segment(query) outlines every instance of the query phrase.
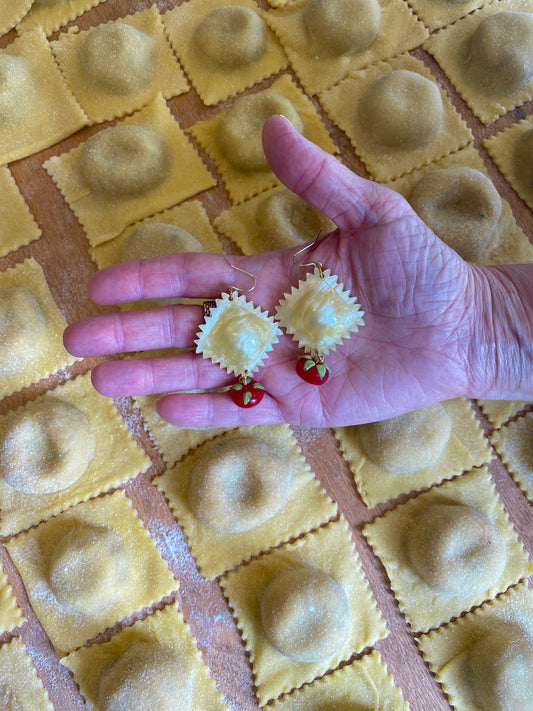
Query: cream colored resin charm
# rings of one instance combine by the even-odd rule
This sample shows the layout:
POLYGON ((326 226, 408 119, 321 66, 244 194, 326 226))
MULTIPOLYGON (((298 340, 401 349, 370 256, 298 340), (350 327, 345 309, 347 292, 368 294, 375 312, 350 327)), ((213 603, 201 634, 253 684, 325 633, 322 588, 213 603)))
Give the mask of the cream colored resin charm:
POLYGON ((336 276, 331 274, 330 270, 323 271, 316 265, 314 272, 307 274, 305 281, 300 280, 298 287, 293 287, 291 294, 285 294, 283 299, 276 308, 278 321, 301 347, 308 353, 322 356, 332 350, 353 332, 357 332, 364 323, 363 318, 364 312, 360 310, 360 305, 338 281, 336 276))
POLYGON ((273 318, 246 300, 243 295, 237 296, 233 293, 224 293, 216 301, 216 305, 210 312, 197 335, 197 353, 202 353, 203 357, 211 360, 235 375, 246 377, 262 365, 263 359, 277 341, 281 332, 273 318))

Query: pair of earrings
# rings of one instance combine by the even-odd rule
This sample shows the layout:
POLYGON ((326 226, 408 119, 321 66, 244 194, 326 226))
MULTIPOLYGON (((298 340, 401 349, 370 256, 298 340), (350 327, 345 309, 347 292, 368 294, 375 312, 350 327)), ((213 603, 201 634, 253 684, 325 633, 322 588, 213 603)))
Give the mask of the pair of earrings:
MULTIPOLYGON (((298 359, 295 372, 309 384, 320 385, 327 381, 331 369, 324 361, 324 357, 360 326, 364 325, 363 312, 357 302, 329 270, 325 270, 319 261, 298 266, 313 268, 299 284, 283 297, 276 308, 276 319, 246 299, 235 286, 231 286, 217 300, 204 303, 205 319, 197 335, 196 351, 237 376, 237 381, 230 390, 234 404, 246 408, 259 404, 264 394, 264 387, 250 376, 261 366, 267 354, 279 340, 281 326, 305 352, 298 359)), ((254 275, 227 262, 234 268, 249 275, 254 281, 248 293, 255 288, 256 280, 254 275)), ((294 255, 293 259, 309 247, 308 245, 294 255)))

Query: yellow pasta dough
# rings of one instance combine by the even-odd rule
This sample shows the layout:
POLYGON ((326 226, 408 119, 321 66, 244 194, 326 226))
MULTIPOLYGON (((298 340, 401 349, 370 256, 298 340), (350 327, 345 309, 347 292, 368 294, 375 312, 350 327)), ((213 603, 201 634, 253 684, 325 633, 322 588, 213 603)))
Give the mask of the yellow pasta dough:
POLYGON ((13 250, 26 245, 40 237, 42 233, 34 219, 8 168, 0 165, 0 191, 4 198, 0 204, 0 256, 4 256, 13 250))
POLYGON ((501 455, 504 462, 515 480, 531 502, 533 502, 533 413, 527 413, 522 417, 510 422, 500 429, 493 432, 490 438, 493 444, 501 455))
POLYGON ((385 627, 368 589, 345 522, 339 519, 294 542, 275 549, 224 575, 220 582, 242 633, 252 664, 260 706, 282 694, 311 681, 385 635, 385 627), (337 636, 321 626, 325 619, 332 621, 336 630, 338 625, 342 630, 337 636), (284 616, 290 628, 270 622, 279 622, 284 616), (292 625, 300 628, 298 634, 289 634, 292 625), (316 604, 325 617, 315 614, 316 604), (269 612, 272 604, 278 604, 278 610, 269 612), (302 656, 308 661, 298 661, 302 656))
POLYGON ((218 252, 221 248, 221 244, 214 231, 204 208, 198 200, 192 200, 148 218, 129 227, 114 239, 91 249, 91 255, 100 269, 119 262, 164 255, 183 251, 199 251, 218 252))
POLYGON ((505 177, 526 203, 533 210, 533 181, 531 177, 531 165, 533 161, 533 117, 528 117, 493 135, 484 142, 485 147, 505 177))
POLYGON ((35 0, 4 0, 0 8, 0 35, 3 35, 13 28, 26 14, 35 0))
POLYGON ((456 23, 433 34, 423 45, 437 60, 472 110, 486 124, 490 124, 500 116, 530 99, 533 86, 533 74, 531 70, 533 54, 533 3, 529 0, 501 0, 496 3, 489 3, 481 9, 463 18, 456 23))
POLYGON ((307 663, 325 661, 339 652, 344 645, 349 632, 351 612, 347 594, 343 586, 326 573, 310 566, 303 566, 284 571, 272 579, 262 593, 260 599, 261 623, 265 634, 271 644, 284 656, 294 661, 307 663))
POLYGON ((392 474, 408 474, 431 465, 440 457, 450 437, 452 428, 451 418, 446 410, 439 402, 435 404, 389 419, 378 422, 360 425, 358 429, 361 443, 366 454, 374 463, 392 474))
POLYGON ((7 575, 0 565, 0 634, 11 630, 25 621, 25 618, 17 603, 13 590, 9 582, 7 575))
POLYGON ((157 479, 156 483, 166 496, 173 511, 188 537, 190 547, 202 573, 208 577, 214 577, 258 553, 324 523, 336 514, 336 507, 321 488, 306 463, 290 429, 285 425, 238 428, 215 438, 216 430, 210 433, 210 438, 202 443, 173 468, 157 479))
POLYGON ((449 595, 470 595, 484 592, 497 582, 504 570, 506 554, 504 540, 492 522, 484 515, 467 505, 452 503, 435 503, 424 507, 416 514, 410 528, 407 530, 405 543, 410 564, 417 573, 431 588, 449 595))
POLYGON ((382 148, 397 150, 414 150, 419 149, 434 141, 442 131, 443 117, 443 102, 438 86, 431 80, 411 70, 397 69, 383 75, 371 84, 361 97, 357 109, 358 121, 365 136, 370 142, 382 148), (419 106, 424 106, 424 112, 418 111, 419 106))
POLYGON ((410 202, 420 216, 431 228, 466 260, 477 261, 490 251, 497 237, 496 229, 501 215, 502 203, 500 196, 490 180, 482 173, 473 169, 457 167, 426 172, 411 191, 410 202))
POLYGON ((15 40, 5 49, 0 50, 0 163, 8 163, 35 153, 57 142, 82 128, 88 121, 86 116, 72 95, 54 60, 50 47, 42 30, 38 29, 27 33, 15 40))
POLYGON ((390 181, 443 156, 458 150, 472 141, 472 134, 443 91, 438 86, 423 63, 411 56, 403 54, 387 61, 375 64, 362 71, 356 71, 333 87, 321 93, 320 98, 326 110, 335 123, 346 132, 356 151, 365 164, 372 178, 379 181, 390 181), (424 105, 425 111, 419 111, 420 105, 424 105))
POLYGON ((0 341, 2 345, 0 352, 0 398, 19 390, 68 365, 73 363, 76 359, 69 355, 63 347, 62 334, 67 324, 57 307, 48 288, 42 269, 34 259, 29 259, 5 271, 0 274, 0 341))
POLYGON ((410 5, 426 26, 431 31, 449 25, 480 7, 482 7, 487 4, 487 0, 410 0, 410 5))
POLYGON ((283 696, 273 702, 272 707, 275 711, 345 711, 360 711, 368 709, 385 709, 389 711, 408 711, 409 705, 403 698, 400 688, 396 686, 378 652, 374 650, 373 652, 324 676, 310 684, 305 684, 288 695, 283 696))
POLYGON ((449 482, 425 492, 379 517, 363 528, 363 533, 384 565, 400 607, 414 631, 423 631, 442 624, 503 591, 531 573, 533 565, 516 535, 485 467, 457 477, 449 482))
POLYGON ((482 264, 529 262, 533 260, 533 248, 528 238, 517 224, 509 205, 489 184, 489 179, 482 159, 472 145, 460 150, 388 184, 407 198, 431 228, 464 258, 482 264), (488 222, 490 208, 493 220, 500 215, 490 231, 488 222), (423 208, 424 195, 429 196, 429 205, 423 208), (438 192, 433 188, 438 181, 440 187, 438 192), (418 199, 413 199, 414 191, 418 191, 418 199), (429 192, 424 186, 429 179, 429 192))
POLYGON ((133 439, 127 427, 110 400, 98 394, 92 386, 89 373, 72 380, 0 418, 0 497, 2 501, 2 517, 0 523, 0 534, 10 534, 46 519, 75 504, 109 489, 147 469, 150 465, 149 458, 133 439))
POLYGON ((156 610, 153 614, 116 634, 109 642, 83 647, 64 658, 61 662, 73 671, 88 708, 94 711, 126 711, 134 707, 139 711, 165 711, 207 709, 211 711, 222 711, 228 708, 213 682, 197 648, 193 637, 176 604, 172 603, 161 610, 156 610))
POLYGON ((94 134, 85 142, 63 155, 50 158, 44 165, 55 181, 83 226, 92 245, 96 246, 115 237, 129 225, 140 219, 150 216, 214 185, 213 179, 171 113, 162 96, 158 95, 150 104, 112 127, 106 128, 94 134))
POLYGON ((251 94, 240 99, 224 113, 217 125, 215 137, 219 150, 234 169, 245 172, 252 171, 269 171, 269 166, 263 151, 261 139, 261 133, 263 125, 270 116, 280 114, 286 117, 301 134, 303 130, 303 122, 291 101, 282 95, 274 92, 265 91, 255 94, 251 94))
POLYGON ((370 423, 366 425, 336 428, 335 432, 340 444, 342 452, 350 467, 363 500, 369 507, 396 496, 440 482, 491 459, 491 452, 473 411, 466 400, 456 399, 424 408, 377 423, 370 423))
POLYGON ((40 678, 37 674, 31 659, 22 642, 19 638, 15 638, 0 647, 0 697, 2 701, 2 706, 5 711, 53 711, 54 708, 40 678))
POLYGON ((19 409, 3 429, 0 451, 0 475, 11 488, 24 493, 35 494, 48 494, 68 488, 84 474, 94 456, 94 439, 87 416, 78 408, 59 398, 50 397, 46 400, 42 400, 36 405, 32 403, 23 409, 19 409))
POLYGON ((21 575, 32 606, 59 654, 63 654, 79 646, 124 617, 164 597, 177 588, 177 584, 148 533, 139 520, 129 500, 121 490, 114 493, 78 505, 28 531, 11 538, 7 545, 10 554, 21 575))
POLYGON ((139 125, 122 125, 110 127, 93 135, 83 145, 79 159, 79 168, 81 176, 91 191, 103 199, 122 198, 126 199, 147 193, 156 188, 166 179, 169 170, 167 146, 155 130, 139 125))
POLYGON ((395 0, 309 0, 305 2, 292 3, 286 8, 268 13, 267 20, 277 34, 294 68, 308 94, 315 94, 333 85, 353 71, 412 49, 423 42, 429 36, 426 28, 416 17, 406 3, 395 0))
POLYGON ((494 711, 504 711, 521 707, 527 709, 533 688, 533 635, 519 626, 507 622, 493 629, 490 634, 478 639, 468 651, 466 664, 471 681, 476 702, 484 709, 490 709, 494 711))
POLYGON ((18 32, 25 32, 36 28, 41 27, 48 36, 63 25, 74 19, 91 8, 105 0, 34 0, 30 10, 17 27, 18 32))
POLYGON ((499 428, 515 414, 524 408, 528 404, 527 401, 513 400, 493 400, 479 399, 477 402, 483 412, 496 428, 499 428))
POLYGON ((247 254, 299 245, 312 240, 319 234, 327 234, 336 227, 328 218, 300 197, 283 186, 279 186, 262 194, 222 212, 214 221, 215 227, 231 239, 247 254))
POLYGON ((239 203, 279 183, 273 173, 266 168, 261 142, 261 131, 263 123, 272 113, 281 110, 287 112, 298 125, 303 125, 302 134, 330 153, 336 153, 336 149, 310 100, 299 90, 289 76, 284 74, 273 82, 268 89, 239 98, 230 108, 217 114, 208 120, 195 123, 189 130, 215 161, 233 203, 239 203), (248 169, 246 165, 247 155, 253 162, 248 169), (240 133, 243 129, 244 121, 244 136, 240 133))
POLYGON ((170 47, 159 12, 155 6, 116 21, 102 24, 81 33, 77 28, 63 34, 51 44, 55 57, 75 96, 91 121, 98 122, 112 119, 137 110, 154 98, 159 91, 166 100, 188 90, 188 83, 170 47))
POLYGON ((247 0, 229 3, 224 0, 192 0, 174 8, 163 15, 163 20, 176 53, 182 63, 205 104, 212 105, 230 97, 286 67, 287 59, 273 32, 266 26, 262 13, 254 2, 247 0))
POLYGON ((533 603, 532 592, 525 582, 511 588, 503 595, 484 604, 479 608, 455 621, 420 637, 417 641, 426 660, 447 694, 453 707, 465 711, 513 711, 518 708, 530 710, 533 687, 532 667, 533 663, 533 603))

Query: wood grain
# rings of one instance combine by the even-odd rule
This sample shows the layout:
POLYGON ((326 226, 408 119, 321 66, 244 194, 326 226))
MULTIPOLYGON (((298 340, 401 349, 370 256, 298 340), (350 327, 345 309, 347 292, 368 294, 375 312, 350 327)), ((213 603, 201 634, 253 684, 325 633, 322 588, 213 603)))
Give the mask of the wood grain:
MULTIPOLYGON (((183 534, 161 494, 152 483, 153 476, 164 471, 164 463, 146 433, 137 411, 126 397, 115 402, 138 440, 153 460, 149 471, 124 485, 125 490, 179 582, 178 599, 216 683, 233 709, 251 711, 258 708, 249 661, 235 624, 217 582, 204 580, 198 571, 183 534)), ((413 711, 447 711, 451 706, 417 650, 412 632, 399 611, 385 571, 360 533, 364 525, 409 496, 368 509, 361 500, 331 430, 294 430, 310 465, 329 494, 335 499, 353 531, 354 540, 372 591, 387 622, 389 633, 377 646, 413 711)), ((101 127, 89 127, 44 151, 8 166, 44 234, 41 239, 0 259, 0 271, 33 255, 42 265, 53 295, 68 322, 102 311, 88 300, 84 285, 95 270, 84 233, 42 165, 50 156, 60 154, 81 142, 101 127)), ((86 708, 75 682, 60 661, 30 606, 21 580, 0 538, 0 557, 27 621, 13 632, 0 635, 0 643, 18 635, 24 641, 57 711, 77 711, 86 708)), ((431 56, 419 48, 412 53, 427 64, 473 132, 476 146, 499 193, 509 202, 519 226, 533 239, 533 214, 500 173, 482 146, 484 138, 533 113, 533 100, 501 118, 491 126, 484 126, 472 113, 431 56)), ((526 549, 533 554, 533 509, 512 479, 498 456, 489 466, 499 494, 526 549)), ((151 0, 107 0, 72 22, 83 29, 139 11, 151 5, 151 0)), ((64 381, 68 376, 88 371, 99 359, 87 359, 0 402, 0 415, 64 381)), ((223 109, 230 101, 211 107, 204 107, 194 89, 168 102, 183 129, 223 109)), ((345 135, 335 127, 315 99, 313 100, 349 168, 362 175, 366 173, 345 135)), ((220 185, 199 196, 211 220, 230 205, 225 190, 220 185)), ((145 610, 99 635, 99 640, 108 639, 118 629, 149 613, 145 610)), ((155 3, 161 12, 172 9, 180 0, 159 0, 155 3)), ((474 402, 474 408, 487 435, 493 427, 474 402)), ((0 47, 6 47, 16 36, 14 31, 0 39, 0 47)), ((212 160, 199 149, 210 170, 218 175, 212 160)), ((260 83, 268 87, 274 77, 260 83)))

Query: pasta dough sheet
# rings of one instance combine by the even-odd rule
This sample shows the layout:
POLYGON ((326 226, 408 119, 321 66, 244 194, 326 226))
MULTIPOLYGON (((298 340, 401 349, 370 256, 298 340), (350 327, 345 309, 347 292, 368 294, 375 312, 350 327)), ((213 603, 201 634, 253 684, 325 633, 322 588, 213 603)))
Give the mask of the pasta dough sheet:
POLYGON ((307 203, 283 186, 278 186, 244 202, 221 212, 214 222, 216 228, 234 241, 245 254, 250 254, 300 245, 307 241, 315 239, 318 233, 325 234, 335 230, 334 223, 307 203))
MULTIPOLYGON (((289 427, 284 425, 242 427, 205 442, 154 481, 165 495, 179 523, 186 533, 191 550, 203 575, 212 578, 260 553, 316 527, 332 518, 337 512, 336 506, 321 488, 306 462, 289 427), (195 483, 196 469, 200 465, 204 471, 209 467, 220 469, 213 478, 208 492, 202 489, 200 505, 207 507, 206 500, 210 496, 218 500, 218 505, 235 514, 236 531, 221 530, 199 519, 190 503, 190 492, 195 483), (235 464, 235 455, 231 456, 231 446, 245 441, 250 453, 250 462, 235 464), (239 525, 239 508, 248 516, 253 509, 252 526, 239 525), (275 483, 265 477, 261 480, 257 477, 271 467, 275 475, 275 483), (228 448, 224 453, 227 458, 227 466, 220 465, 218 458, 221 454, 220 444, 228 448), (240 471, 244 469, 241 480, 234 470, 240 471), (268 492, 270 486, 274 486, 275 491, 268 492), (287 479, 282 480, 281 471, 287 479)), ((222 515, 211 510, 215 522, 222 515)))
POLYGON ((386 635, 385 623, 376 606, 367 585, 346 522, 341 519, 306 535, 294 542, 275 549, 222 577, 220 581, 246 645, 252 665, 259 703, 262 707, 270 700, 324 674, 366 647, 373 645, 386 635), (350 612, 344 643, 331 658, 305 663, 294 661, 277 650, 266 637, 261 620, 261 598, 266 587, 279 575, 293 569, 307 569, 308 566, 324 572, 341 585, 348 597, 350 612))
POLYGON ((402 693, 387 669, 378 651, 374 651, 320 679, 310 685, 306 684, 274 702, 271 707, 276 711, 322 711, 326 708, 353 709, 385 709, 389 711, 409 711, 409 703, 403 699, 402 693))
POLYGON ((317 94, 333 85, 353 71, 411 50, 423 43, 429 34, 423 24, 413 13, 407 4, 401 0, 382 0, 379 4, 381 12, 380 25, 375 39, 364 50, 332 56, 319 55, 310 41, 303 20, 306 3, 300 4, 291 3, 289 7, 267 13, 267 20, 277 34, 293 66, 307 93, 312 95, 317 94))
MULTIPOLYGON (((442 624, 501 592, 531 574, 533 567, 499 499, 487 469, 483 467, 458 477, 438 487, 432 489, 384 514, 365 526, 363 533, 385 567, 400 608, 414 631, 424 631, 442 624), (442 504, 469 507, 489 521, 497 531, 496 537, 504 547, 504 565, 500 575, 488 589, 472 594, 446 593, 427 583, 415 569, 408 551, 408 536, 414 520, 425 507, 442 504)), ((470 576, 473 586, 480 571, 476 570, 470 576)), ((454 561, 454 566, 461 562, 458 557, 454 561)), ((498 554, 495 549, 490 555, 498 554)))
POLYGON ((17 30, 21 33, 40 27, 48 36, 61 27, 93 7, 94 7, 105 0, 47 0, 43 2, 36 0, 28 13, 17 26, 17 30))
POLYGON ((6 431, 25 411, 29 417, 38 405, 60 401, 87 418, 88 430, 84 436, 92 439, 91 456, 84 472, 69 485, 58 490, 33 492, 15 489, 4 478, 0 461, 0 499, 2 503, 2 516, 0 520, 0 534, 9 535, 45 520, 78 503, 98 495, 147 470, 151 464, 150 459, 134 440, 128 428, 120 416, 111 399, 101 396, 92 386, 89 372, 48 392, 31 403, 0 418, 0 453, 3 447, 6 431))
POLYGON ((16 709, 16 711, 53 711, 54 709, 47 692, 22 642, 19 638, 15 638, 0 647, 0 689, 2 689, 2 701, 7 709, 16 709))
MULTIPOLYGON (((155 98, 159 92, 166 99, 186 92, 189 86, 169 44, 157 7, 155 5, 146 10, 119 19, 112 23, 98 26, 97 32, 113 26, 127 26, 135 31, 138 44, 128 46, 125 38, 124 60, 118 51, 116 57, 108 56, 107 61, 115 62, 126 61, 128 49, 134 60, 136 53, 141 55, 131 69, 131 87, 124 78, 119 86, 111 85, 114 74, 106 76, 108 84, 93 70, 94 76, 89 75, 88 59, 82 55, 87 42, 95 37, 95 29, 80 32, 76 26, 50 44, 54 55, 76 98, 86 113, 90 121, 98 123, 111 120, 138 110, 155 98), (145 76, 142 72, 142 61, 151 63, 151 71, 145 76), (142 39, 149 46, 143 48, 142 39), (141 79, 135 79, 140 73, 141 79)), ((118 38, 112 37, 108 41, 118 43, 118 38)), ((97 68, 102 59, 94 59, 97 68)))
MULTIPOLYGON (((463 711, 482 711, 481 706, 476 702, 472 686, 472 678, 468 668, 468 650, 486 635, 493 636, 496 631, 507 625, 523 630, 529 637, 533 636, 533 592, 525 582, 510 589, 503 595, 484 604, 470 613, 451 623, 420 637, 417 642, 425 659, 441 684, 454 707, 463 711)), ((483 684, 493 680, 489 677, 485 677, 483 684)))
POLYGON ((0 166, 0 192, 4 197, 0 205, 0 256, 4 256, 10 252, 28 244, 40 237, 42 233, 34 219, 18 187, 9 170, 6 166, 0 166))
MULTIPOLYGON (((528 238, 517 224, 509 204, 506 200, 501 198, 501 213, 494 230, 493 238, 487 238, 487 245, 485 249, 480 248, 480 252, 483 251, 483 257, 476 261, 481 264, 492 264, 527 263, 533 261, 533 247, 528 238)), ((452 168, 460 166, 474 169, 489 177, 485 168, 483 161, 473 145, 446 156, 421 169, 414 171, 410 174, 388 184, 392 188, 396 190, 409 200, 414 187, 422 177, 433 170, 452 168)), ((442 239, 446 242, 446 236, 442 235, 442 239)))
POLYGON ((79 360, 67 353, 63 346, 62 335, 67 324, 53 300, 40 265, 32 258, 0 273, 0 334, 3 345, 0 355, 0 398, 4 397, 24 388, 61 369, 79 360))
POLYGON ((164 460, 168 466, 172 466, 190 451, 209 439, 225 432, 227 428, 178 428, 164 420, 158 413, 155 406, 157 401, 163 394, 144 396, 137 396, 135 400, 145 421, 145 427, 158 448, 164 460))
POLYGON ((9 62, 5 70, 11 78, 6 84, 8 88, 4 94, 0 111, 0 164, 14 161, 36 153, 54 144, 79 130, 88 123, 86 116, 74 98, 55 62, 50 47, 42 30, 36 29, 17 38, 5 49, 0 51, 0 63, 9 62))
MULTIPOLYGON (((113 636, 109 642, 83 647, 62 659, 62 664, 72 670, 89 709, 96 711, 99 707, 98 699, 101 685, 117 661, 136 644, 153 645, 176 659, 175 672, 184 674, 186 678, 183 684, 186 690, 184 694, 183 703, 190 700, 186 707, 194 709, 208 709, 212 711, 222 711, 228 708, 213 682, 197 648, 193 637, 176 603, 172 603, 161 610, 157 610, 150 616, 113 636)), ((147 690, 143 688, 133 688, 131 692, 137 695, 137 708, 143 709, 153 708, 154 699, 146 699, 142 692, 147 690)), ((167 669, 159 669, 162 684, 167 680, 162 674, 167 669)), ((156 683, 153 689, 156 693, 161 689, 156 683)), ((157 674, 152 675, 157 680, 157 674)))
MULTIPOLYGON (((426 42, 423 47, 434 56, 455 87, 475 114, 487 125, 492 123, 499 117, 530 99, 533 95, 533 77, 526 81, 523 85, 505 90, 509 84, 503 77, 499 85, 502 91, 492 94, 487 92, 481 83, 470 76, 466 70, 470 39, 480 22, 494 14, 509 11, 533 13, 533 0, 500 0, 495 3, 488 3, 481 9, 465 17, 454 24, 435 33, 426 42)), ((516 62, 516 58, 510 54, 509 58, 501 57, 501 67, 507 67, 516 62)), ((516 48, 509 46, 510 53, 516 48)), ((526 72, 531 69, 526 67, 526 72)), ((529 48, 530 54, 533 48, 529 48)))
POLYGON ((21 576, 31 604, 56 650, 62 656, 83 644, 121 619, 158 601, 178 588, 178 583, 173 577, 150 536, 138 517, 130 501, 121 490, 111 494, 82 503, 35 527, 10 539, 6 545, 11 557, 21 576))
POLYGON ((0 7, 0 35, 3 35, 13 28, 26 14, 35 0, 3 0, 2 4, 0 7))
POLYGON ((529 117, 514 124, 508 128, 488 138, 483 144, 504 176, 530 208, 533 209, 533 186, 527 175, 521 175, 520 166, 516 165, 518 157, 525 161, 531 162, 528 157, 528 152, 521 147, 520 141, 533 130, 533 117, 529 117))
POLYGON ((527 401, 513 400, 494 400, 478 399, 478 404, 484 413, 497 429, 515 414, 524 408, 528 404, 527 401))
MULTIPOLYGON (((361 99, 367 90, 377 81, 392 71, 403 70, 416 73, 434 83, 432 75, 422 62, 407 54, 403 54, 384 62, 380 62, 361 71, 356 71, 333 87, 321 93, 319 98, 331 119, 347 134, 355 150, 366 166, 372 179, 382 182, 391 181, 424 165, 456 151, 472 142, 471 132, 442 89, 438 89, 441 95, 442 103, 441 128, 432 140, 414 147, 381 147, 370 142, 365 132, 372 126, 373 120, 368 124, 363 124, 358 114, 361 99)), ((412 116, 422 117, 423 126, 429 130, 438 125, 427 112, 420 114, 418 105, 413 103, 412 116)), ((395 107, 383 104, 379 108, 379 114, 383 116, 395 115, 395 107)))
POLYGON ((424 23, 430 31, 446 26, 455 22, 478 8, 486 5, 491 0, 469 0, 458 2, 449 2, 446 0, 409 0, 409 4, 424 23))
POLYGON ((6 573, 0 565, 0 634, 12 630, 24 622, 25 618, 17 603, 16 599, 6 573))
POLYGON ((148 224, 159 223, 174 225, 187 231, 195 237, 199 243, 197 251, 219 252, 222 246, 213 229, 203 205, 196 199, 164 211, 130 226, 114 239, 91 248, 90 252, 99 269, 124 261, 128 261, 127 248, 127 242, 132 233, 142 225, 148 224))
MULTIPOLYGON (((269 188, 280 183, 271 170, 242 171, 234 167, 223 154, 217 142, 216 136, 217 126, 225 112, 221 112, 210 119, 196 123, 188 130, 215 161, 232 202, 239 203, 269 188)), ((303 123, 304 128, 303 133, 307 138, 329 152, 335 154, 337 150, 311 101, 297 87, 288 75, 283 75, 272 83, 267 91, 279 94, 290 101, 298 113, 303 123)))
MULTIPOLYGON (((174 8, 163 15, 163 21, 167 29, 172 46, 204 103, 209 106, 224 100, 250 87, 263 79, 284 69, 289 64, 284 52, 272 31, 265 26, 264 45, 260 53, 257 47, 255 58, 226 66, 221 62, 214 61, 197 46, 196 34, 199 25, 211 13, 229 4, 223 0, 193 0, 174 8)), ((263 14, 252 0, 240 0, 230 6, 252 9, 262 20, 263 14)), ((247 39, 242 36, 236 41, 241 44, 247 39)))
MULTIPOLYGON (((492 458, 492 453, 473 411, 466 400, 460 398, 440 403, 449 417, 451 427, 450 434, 441 451, 432 463, 407 473, 390 473, 379 463, 375 463, 364 449, 357 426, 336 428, 335 433, 340 444, 341 450, 354 476, 358 490, 364 502, 371 507, 379 503, 417 489, 421 489, 451 478, 473 467, 488 461, 492 458)), ((412 441, 406 438, 403 443, 406 447, 418 452, 425 446, 424 442, 412 441)))
POLYGON ((515 480, 528 498, 533 504, 533 413, 527 413, 522 417, 510 422, 499 430, 493 432, 490 439, 494 446, 501 455, 504 462, 515 480))
MULTIPOLYGON (((62 155, 50 158, 44 165, 81 223, 93 247, 116 237, 130 224, 159 212, 185 200, 195 194, 214 186, 215 182, 195 150, 171 113, 163 98, 159 95, 156 99, 138 112, 120 121, 119 126, 138 126, 158 136, 166 146, 165 156, 168 161, 161 183, 143 193, 127 195, 113 199, 91 189, 82 176, 79 164, 83 149, 83 144, 62 155)), ((142 165, 137 168, 142 173, 142 165)))

